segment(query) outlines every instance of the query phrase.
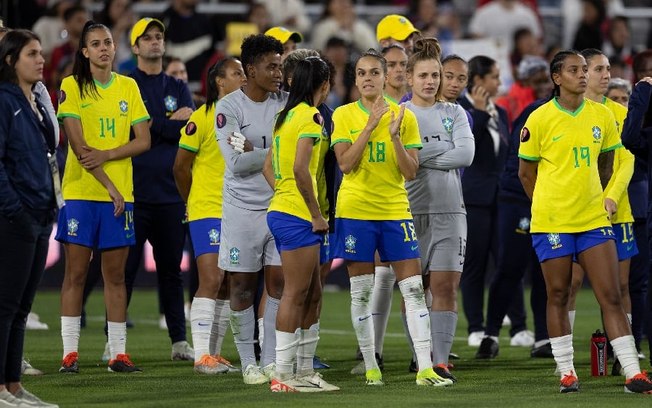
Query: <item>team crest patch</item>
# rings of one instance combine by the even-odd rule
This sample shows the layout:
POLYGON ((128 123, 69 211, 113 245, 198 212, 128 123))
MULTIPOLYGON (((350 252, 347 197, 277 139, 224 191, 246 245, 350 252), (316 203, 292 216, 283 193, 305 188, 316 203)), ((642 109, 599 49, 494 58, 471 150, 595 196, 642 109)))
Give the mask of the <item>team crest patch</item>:
POLYGON ((562 247, 560 236, 558 233, 551 233, 547 234, 547 236, 548 241, 551 245, 551 249, 557 249, 562 247))
POLYGON ((526 234, 530 229, 530 219, 526 217, 523 217, 519 219, 518 227, 516 230, 517 233, 526 234))
POLYGON ((323 119, 320 113, 316 112, 313 117, 313 121, 317 124, 321 126, 323 126, 323 119))
POLYGON ((523 144, 523 142, 527 142, 530 138, 530 133, 528 128, 524 127, 523 127, 520 134, 520 140, 523 144))
POLYGON ((186 135, 191 136, 196 133, 197 129, 197 125, 193 122, 188 122, 186 126, 185 131, 186 135))
POLYGON ((601 139, 601 131, 600 127, 596 126, 593 126, 592 128, 592 132, 594 140, 594 143, 600 143, 601 139))
POLYGON ((66 99, 66 94, 64 90, 60 90, 58 93, 58 100, 59 104, 62 104, 66 99))
POLYGON ((69 221, 68 219, 67 226, 68 236, 77 236, 79 221, 73 218, 72 217, 69 221))
POLYGON ((212 229, 208 231, 208 234, 211 246, 219 245, 220 243, 220 232, 216 229, 212 229))
POLYGON ((353 235, 348 235, 345 239, 345 252, 350 253, 356 253, 355 247, 357 240, 353 235))
POLYGON ((226 123, 226 119, 224 115, 225 114, 219 113, 216 117, 216 124, 218 128, 222 128, 224 127, 226 123))
POLYGON ((125 100, 121 100, 119 103, 120 112, 125 113, 128 111, 128 104, 125 100))
POLYGON ((238 248, 234 247, 235 248, 231 248, 229 252, 229 257, 231 265, 238 265, 239 263, 240 251, 238 248))
POLYGON ((177 110, 178 105, 177 100, 178 99, 174 97, 169 95, 164 98, 164 103, 167 111, 173 112, 177 110))
POLYGON ((447 117, 442 119, 442 124, 447 133, 451 134, 453 130, 453 119, 449 117, 447 117))

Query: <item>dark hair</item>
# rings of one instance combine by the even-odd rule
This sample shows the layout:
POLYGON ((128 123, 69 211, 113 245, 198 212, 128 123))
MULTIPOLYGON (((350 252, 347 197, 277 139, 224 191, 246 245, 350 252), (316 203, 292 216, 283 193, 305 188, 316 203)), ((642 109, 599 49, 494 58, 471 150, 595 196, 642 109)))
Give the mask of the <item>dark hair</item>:
POLYGON ((389 45, 384 47, 380 50, 380 53, 384 56, 390 51, 393 49, 396 49, 401 51, 407 54, 405 48, 401 45, 397 43, 393 43, 389 45))
POLYGON ((86 47, 87 36, 89 32, 101 29, 105 30, 111 34, 110 30, 105 25, 97 23, 92 20, 90 20, 84 25, 75 57, 75 60, 73 68, 73 76, 78 85, 80 93, 80 97, 83 98, 85 94, 89 97, 97 98, 99 95, 91 72, 89 59, 83 55, 82 49, 86 47))
POLYGON ((311 49, 298 49, 289 53, 285 59, 283 63, 283 88, 286 90, 290 89, 290 87, 288 79, 293 76, 294 71, 299 62, 309 57, 320 57, 319 53, 315 50, 311 49))
POLYGON ((290 110, 291 110, 302 102, 306 102, 311 106, 315 106, 315 102, 313 98, 315 91, 324 84, 324 82, 329 81, 330 75, 330 70, 326 62, 318 57, 310 57, 298 62, 293 73, 293 79, 289 94, 288 100, 284 108, 279 113, 275 123, 274 130, 278 130, 285 120, 290 110))
POLYGON ((210 68, 207 74, 207 90, 205 107, 206 115, 210 108, 218 99, 219 95, 219 91, 217 83, 217 77, 224 78, 226 75, 226 68, 227 64, 232 62, 236 62, 239 60, 234 57, 228 57, 219 61, 210 68))
POLYGON ((376 50, 372 48, 370 48, 365 52, 360 55, 356 60, 354 66, 355 67, 357 67, 357 65, 362 58, 369 57, 377 59, 381 64, 383 72, 386 76, 387 72, 387 64, 386 60, 383 55, 376 50))
POLYGON ((16 84, 18 83, 18 78, 16 74, 15 66, 22 50, 30 41, 35 40, 40 42, 40 38, 34 33, 28 30, 22 29, 18 29, 14 30, 9 30, 0 41, 0 82, 8 82, 16 84), (10 63, 6 62, 8 56, 10 63))
MULTIPOLYGON (((98 13, 97 18, 97 22, 101 23, 112 28, 115 24, 117 22, 112 20, 110 14, 110 9, 112 5, 116 0, 105 0, 102 10, 98 13)), ((130 2, 127 6, 127 10, 131 9, 132 6, 130 2)))
POLYGON ((442 66, 449 62, 454 61, 459 61, 468 66, 468 62, 463 58, 460 56, 456 54, 449 54, 441 60, 441 62, 442 66))
POLYGON ((585 59, 587 63, 594 57, 600 55, 605 55, 601 50, 594 48, 589 48, 582 50, 580 53, 585 59))
POLYGON ((64 22, 68 22, 70 20, 78 13, 82 13, 82 12, 86 14, 88 13, 87 9, 79 4, 77 4, 68 8, 64 11, 63 18, 64 22))
POLYGON ((560 94, 560 89, 559 85, 555 84, 553 78, 553 74, 559 74, 567 57, 574 55, 581 56, 583 55, 575 50, 564 50, 556 53, 550 63, 550 77, 553 82, 553 86, 552 97, 559 96, 560 94))
POLYGON ((172 63, 177 62, 182 62, 184 61, 180 58, 173 56, 164 55, 162 61, 162 67, 164 72, 167 71, 168 66, 172 63))
POLYGON ((513 34, 513 41, 514 47, 513 45, 514 50, 516 48, 516 44, 524 37, 528 36, 529 35, 533 35, 533 33, 531 29, 526 27, 524 27, 517 29, 513 34))
POLYGON ((241 54, 240 58, 246 75, 247 75, 247 66, 256 64, 264 55, 272 53, 281 55, 283 52, 283 44, 278 40, 270 36, 262 34, 257 34, 255 35, 250 35, 243 40, 241 47, 241 54))
POLYGON ((440 60, 441 54, 441 46, 436 38, 419 38, 414 43, 414 51, 408 60, 407 69, 408 73, 412 71, 416 63, 425 60, 437 60, 440 64, 440 72, 441 70, 441 64, 440 60))
POLYGON ((482 78, 491 72, 492 68, 496 65, 496 61, 488 56, 480 55, 472 58, 468 61, 468 76, 469 80, 467 85, 467 89, 471 90, 474 85, 474 79, 476 75, 482 78))
POLYGON ((349 43, 348 43, 343 39, 339 37, 335 36, 333 36, 328 39, 325 45, 325 49, 333 47, 342 47, 349 48, 349 43))
POLYGON ((634 73, 635 79, 637 81, 643 78, 639 77, 638 73, 642 72, 645 68, 645 64, 647 59, 652 59, 652 49, 649 49, 642 51, 634 56, 632 64, 632 69, 634 73))

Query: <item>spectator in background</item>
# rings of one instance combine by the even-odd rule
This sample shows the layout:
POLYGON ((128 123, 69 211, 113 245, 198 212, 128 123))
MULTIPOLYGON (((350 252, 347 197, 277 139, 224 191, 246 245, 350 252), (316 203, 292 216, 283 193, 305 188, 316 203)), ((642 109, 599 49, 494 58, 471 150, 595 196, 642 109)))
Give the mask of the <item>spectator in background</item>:
POLYGON ((390 46, 392 44, 398 44, 404 48, 409 57, 412 53, 415 36, 421 34, 406 17, 394 14, 393 15, 389 15, 380 20, 376 27, 376 37, 381 48, 390 46))
MULTIPOLYGON (((174 78, 182 81, 183 83, 188 84, 188 74, 186 66, 184 62, 180 59, 176 57, 164 56, 163 59, 163 71, 168 75, 174 78)), ((201 106, 206 102, 206 98, 202 94, 198 93, 193 93, 192 95, 193 103, 197 106, 201 106)))
POLYGON ((292 31, 307 32, 311 27, 311 22, 307 14, 303 0, 258 0, 258 3, 265 6, 270 16, 270 24, 276 26, 282 26, 287 28, 292 31))
MULTIPOLYGON (((57 69, 62 59, 74 57, 84 25, 89 18, 89 14, 85 7, 79 5, 75 5, 66 9, 63 16, 65 29, 68 34, 67 37, 67 41, 53 50, 49 65, 48 74, 53 70, 57 69)), ((48 75, 48 81, 51 88, 53 85, 52 80, 52 76, 48 75)))
POLYGON ((336 36, 348 42, 359 53, 367 50, 376 47, 376 40, 374 36, 373 30, 366 21, 357 17, 354 9, 352 0, 328 0, 324 7, 324 11, 319 21, 314 28, 311 36, 313 48, 319 51, 323 51, 329 38, 336 36))
POLYGON ((513 47, 510 55, 510 59, 512 70, 512 77, 518 79, 517 69, 522 59, 527 55, 534 56, 538 56, 542 54, 539 41, 532 32, 530 28, 524 27, 516 30, 513 37, 513 47))
POLYGON ((330 93, 325 104, 334 109, 342 105, 350 102, 355 99, 351 94, 358 91, 354 91, 353 66, 350 59, 350 49, 347 43, 339 37, 330 37, 327 42, 323 54, 326 59, 333 64, 335 68, 335 72, 332 78, 333 85, 331 87, 330 93))
POLYGON ((396 43, 387 47, 384 47, 381 52, 386 60, 387 67, 387 71, 384 95, 393 102, 398 104, 407 92, 408 86, 406 71, 408 61, 408 57, 404 48, 396 43))
POLYGON ((518 28, 529 28, 538 40, 542 39, 543 31, 539 20, 535 12, 530 8, 524 5, 518 0, 494 0, 475 11, 469 23, 468 31, 471 36, 477 38, 493 38, 508 50, 512 50, 514 34, 518 28))
POLYGON ((612 77, 619 78, 633 78, 633 71, 631 65, 625 62, 618 57, 611 57, 609 61, 611 65, 611 73, 612 77))
POLYGON ((631 36, 628 18, 623 16, 615 16, 609 20, 607 35, 603 44, 603 50, 605 55, 609 58, 610 62, 614 59, 620 60, 631 66, 633 57, 635 53, 630 42, 631 36))
POLYGON ((272 25, 270 12, 265 5, 259 2, 253 0, 249 2, 249 8, 247 13, 243 21, 249 22, 255 24, 258 28, 258 33, 263 33, 272 25))
POLYGON ((591 48, 598 49, 602 49, 604 35, 603 37, 602 26, 606 19, 606 7, 603 0, 582 0, 582 18, 579 27, 576 32, 573 43, 573 49, 582 50, 591 48))
POLYGON ((616 77, 612 77, 608 85, 607 91, 605 96, 610 99, 626 107, 628 106, 629 99, 631 95, 632 91, 632 87, 630 82, 624 79, 616 77))
POLYGON ((454 39, 462 37, 460 22, 455 12, 454 5, 450 2, 445 2, 442 4, 438 4, 437 0, 412 0, 410 3, 410 20, 423 37, 436 37, 440 42, 445 43, 454 39))
POLYGON ((276 26, 278 27, 273 27, 266 31, 265 34, 274 38, 278 40, 283 44, 283 48, 284 52, 281 56, 282 63, 288 55, 293 51, 297 49, 297 43, 303 42, 303 37, 299 32, 291 31, 284 27, 280 27, 276 26))
POLYGON ((97 21, 103 24, 111 29, 116 47, 116 57, 114 63, 114 69, 120 73, 129 72, 134 69, 136 65, 131 50, 129 39, 129 31, 136 21, 136 17, 132 9, 132 0, 104 0, 102 9, 97 16, 97 21))
POLYGON ((47 13, 36 21, 31 30, 41 38, 42 52, 47 62, 53 50, 58 46, 66 42, 67 38, 67 33, 65 32, 63 15, 66 10, 77 3, 72 0, 48 0, 47 5, 47 13))

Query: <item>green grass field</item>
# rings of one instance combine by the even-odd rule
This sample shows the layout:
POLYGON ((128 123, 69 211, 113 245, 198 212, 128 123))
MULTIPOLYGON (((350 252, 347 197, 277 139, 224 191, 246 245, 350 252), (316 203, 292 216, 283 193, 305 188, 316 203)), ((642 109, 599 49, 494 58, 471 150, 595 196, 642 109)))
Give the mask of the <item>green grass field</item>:
MULTIPOLYGON (((44 376, 22 378, 25 387, 47 401, 59 403, 61 407, 127 406, 134 407, 201 407, 205 406, 274 407, 430 407, 434 406, 449 407, 463 406, 476 407, 504 406, 509 407, 555 407, 650 406, 652 397, 623 393, 623 377, 591 377, 589 363, 589 335, 601 324, 597 305, 590 291, 584 290, 579 296, 575 335, 575 362, 581 383, 581 393, 560 395, 552 359, 530 359, 528 349, 509 346, 508 329, 502 331, 500 355, 493 361, 478 361, 474 359, 475 350, 466 345, 466 320, 461 316, 453 350, 462 357, 455 361, 454 373, 460 381, 455 385, 444 389, 416 387, 413 375, 407 371, 410 358, 400 319, 400 293, 396 291, 384 351, 386 385, 382 387, 366 387, 363 378, 348 374, 355 363, 356 341, 350 320, 348 291, 325 293, 321 324, 322 330, 318 353, 332 368, 322 372, 328 381, 341 387, 340 392, 311 394, 272 394, 267 386, 245 386, 239 374, 204 376, 193 374, 191 362, 170 362, 170 345, 167 333, 158 328, 157 302, 154 291, 135 292, 129 314, 137 326, 128 331, 128 350, 134 362, 144 370, 142 374, 124 375, 108 372, 101 358, 105 342, 103 333, 104 315, 101 291, 94 293, 88 304, 89 323, 82 331, 80 343, 80 374, 66 375, 57 373, 61 358, 61 348, 58 292, 40 292, 32 309, 51 327, 46 331, 27 331, 25 353, 33 365, 45 372, 44 376)), ((232 361, 238 358, 229 330, 222 353, 232 361)), ((649 368, 648 362, 642 361, 643 369, 649 368)))

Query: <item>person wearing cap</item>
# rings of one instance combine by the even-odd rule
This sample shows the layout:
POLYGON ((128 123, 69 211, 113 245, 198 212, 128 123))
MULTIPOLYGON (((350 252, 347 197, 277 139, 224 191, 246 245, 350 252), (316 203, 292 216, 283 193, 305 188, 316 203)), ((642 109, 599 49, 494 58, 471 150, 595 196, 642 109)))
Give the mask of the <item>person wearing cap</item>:
POLYGON ((397 43, 403 47, 407 51, 408 56, 412 54, 413 48, 414 36, 420 33, 406 17, 395 14, 388 15, 379 21, 376 28, 376 36, 381 48, 384 48, 397 43))
POLYGON ((171 359, 176 360, 194 360, 194 353, 186 339, 186 325, 184 311, 183 282, 181 276, 181 264, 186 232, 182 221, 185 217, 185 205, 177 189, 172 171, 181 131, 195 108, 190 91, 185 83, 168 75, 163 72, 163 56, 165 52, 165 25, 159 20, 147 17, 139 20, 132 28, 130 39, 132 50, 137 59, 137 68, 129 74, 137 83, 150 116, 151 150, 133 159, 134 173, 134 222, 136 234, 136 244, 130 248, 125 275, 128 298, 130 300, 134 282, 141 260, 145 241, 149 241, 152 246, 158 279, 159 289, 172 346, 171 359))
POLYGON ((303 37, 299 32, 291 31, 284 27, 276 26, 278 27, 273 27, 267 30, 264 34, 274 38, 280 41, 283 45, 283 53, 281 56, 282 63, 288 55, 293 51, 297 49, 297 43, 303 42, 303 37))
POLYGON ((548 73, 548 63, 542 57, 529 55, 521 60, 517 68, 516 73, 517 80, 511 86, 507 94, 496 98, 496 105, 503 107, 506 111, 508 120, 511 131, 513 122, 528 105, 536 100, 549 96, 552 89, 552 85, 548 73))

